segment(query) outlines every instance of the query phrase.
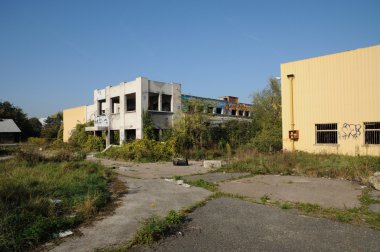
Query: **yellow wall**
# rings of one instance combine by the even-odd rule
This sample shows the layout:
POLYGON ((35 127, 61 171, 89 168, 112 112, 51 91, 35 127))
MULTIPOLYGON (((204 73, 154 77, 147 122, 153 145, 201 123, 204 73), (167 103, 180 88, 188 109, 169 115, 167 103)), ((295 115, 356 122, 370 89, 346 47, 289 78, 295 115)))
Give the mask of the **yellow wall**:
POLYGON ((63 111, 63 142, 67 142, 73 130, 78 123, 85 123, 86 121, 86 106, 81 106, 79 107, 78 107, 67 109, 63 111))
POLYGON ((353 155, 373 155, 380 156, 380 145, 364 145, 364 122, 380 122, 380 45, 339 53, 303 60, 281 64, 283 140, 284 150, 291 150, 291 142, 287 135, 291 127, 290 116, 291 107, 290 102, 290 81, 286 76, 294 73, 294 114, 295 130, 299 130, 300 138, 295 143, 295 150, 319 153, 333 153, 353 155), (338 123, 338 145, 316 144, 315 127, 319 123, 338 123), (358 137, 344 137, 343 123, 354 124, 359 124, 361 128, 358 137))

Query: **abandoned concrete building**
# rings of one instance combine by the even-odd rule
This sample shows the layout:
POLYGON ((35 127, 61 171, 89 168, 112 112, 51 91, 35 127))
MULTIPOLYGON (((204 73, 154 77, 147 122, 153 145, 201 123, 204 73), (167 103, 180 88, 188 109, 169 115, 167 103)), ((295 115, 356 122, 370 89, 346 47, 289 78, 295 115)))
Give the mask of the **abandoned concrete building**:
POLYGON ((369 155, 380 156, 380 45, 375 46, 286 63, 281 65, 283 149, 289 151, 303 151, 317 153, 330 153, 352 155, 369 155))
POLYGON ((226 120, 236 119, 241 120, 247 119, 250 115, 250 104, 239 103, 237 97, 228 96, 217 99, 205 98, 181 94, 181 85, 177 83, 167 83, 155 81, 143 77, 139 77, 132 81, 121 83, 115 86, 107 86, 106 88, 94 90, 93 97, 93 104, 86 106, 81 106, 64 110, 63 113, 63 126, 64 128, 63 139, 67 142, 77 124, 93 121, 95 126, 85 128, 89 131, 97 135, 106 134, 106 146, 113 143, 118 144, 130 140, 143 138, 143 113, 146 112, 150 115, 157 135, 161 135, 163 131, 172 127, 174 116, 177 112, 202 112, 209 115, 210 121, 214 123, 221 123, 226 120))

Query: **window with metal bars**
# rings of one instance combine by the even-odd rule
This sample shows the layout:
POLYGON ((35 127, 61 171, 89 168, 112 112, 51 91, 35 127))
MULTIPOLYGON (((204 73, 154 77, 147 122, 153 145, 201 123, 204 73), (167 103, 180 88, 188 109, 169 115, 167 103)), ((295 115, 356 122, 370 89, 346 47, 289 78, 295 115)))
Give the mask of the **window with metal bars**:
POLYGON ((316 144, 337 144, 338 142, 338 138, 337 123, 333 123, 329 124, 315 124, 316 136, 316 144))
POLYGON ((364 123, 365 129, 365 144, 380 144, 380 122, 366 122, 364 123))

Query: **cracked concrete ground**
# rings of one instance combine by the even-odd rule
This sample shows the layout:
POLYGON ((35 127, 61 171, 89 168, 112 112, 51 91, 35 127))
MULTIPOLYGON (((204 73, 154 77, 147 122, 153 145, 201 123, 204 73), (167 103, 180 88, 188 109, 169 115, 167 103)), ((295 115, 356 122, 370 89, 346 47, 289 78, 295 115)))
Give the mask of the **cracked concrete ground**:
POLYGON ((126 183, 128 187, 128 194, 124 195, 121 199, 120 205, 113 214, 105 218, 95 222, 90 226, 78 229, 84 235, 80 236, 67 237, 60 245, 50 250, 56 252, 64 252, 68 251, 73 252, 92 251, 95 249, 108 247, 123 243, 131 239, 136 231, 140 221, 156 213, 160 215, 166 215, 170 209, 179 210, 182 208, 190 206, 204 199, 212 193, 202 188, 193 187, 188 188, 160 179, 136 179, 120 176, 120 180, 126 183))
POLYGON ((197 180, 201 179, 210 182, 215 183, 219 183, 223 181, 234 179, 250 175, 250 173, 232 173, 218 172, 214 172, 212 173, 200 174, 196 175, 184 176, 184 179, 187 180, 197 180))
POLYGON ((108 167, 117 167, 118 172, 121 174, 132 177, 148 179, 168 177, 177 176, 181 176, 206 173, 211 170, 203 167, 202 161, 189 161, 189 166, 175 166, 170 162, 144 163, 138 163, 110 160, 97 158, 92 156, 88 156, 87 160, 100 162, 104 165, 108 167))
POLYGON ((380 232, 371 229, 333 221, 300 215, 291 211, 248 202, 232 198, 219 198, 208 202, 205 206, 197 209, 189 215, 190 221, 186 227, 181 230, 183 235, 169 237, 160 243, 156 243, 153 247, 136 247, 131 251, 179 251, 184 252, 189 251, 379 251, 380 245, 380 232))
POLYGON ((321 178, 316 178, 297 176, 260 175, 258 176, 231 181, 221 183, 219 187, 220 191, 249 197, 258 199, 266 194, 272 200, 310 203, 319 205, 326 208, 330 207, 341 208, 352 208, 360 206, 359 198, 362 193, 361 186, 356 183, 344 180, 321 178))

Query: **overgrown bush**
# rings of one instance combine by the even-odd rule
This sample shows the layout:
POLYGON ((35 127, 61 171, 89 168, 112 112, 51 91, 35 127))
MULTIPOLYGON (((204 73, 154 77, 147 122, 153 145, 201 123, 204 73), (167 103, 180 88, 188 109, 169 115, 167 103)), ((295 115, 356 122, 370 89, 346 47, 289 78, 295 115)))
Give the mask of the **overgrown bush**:
POLYGON ((173 156, 173 145, 171 141, 164 142, 160 142, 153 140, 143 139, 139 139, 132 142, 125 143, 119 147, 112 147, 105 152, 97 154, 98 157, 104 157, 117 160, 144 162, 169 161, 173 156))
POLYGON ((102 137, 96 136, 92 134, 85 131, 85 127, 92 125, 92 122, 85 124, 77 124, 74 131, 70 137, 69 140, 69 145, 75 148, 80 149, 86 152, 96 151, 100 151, 104 149, 105 147, 105 141, 102 137))
POLYGON ((243 151, 242 149, 232 162, 222 169, 229 171, 239 171, 250 172, 254 174, 279 174, 288 175, 292 174, 297 175, 304 175, 318 177, 343 178, 349 180, 358 181, 362 183, 367 183, 368 177, 376 171, 380 171, 380 157, 360 156, 359 157, 330 154, 312 154, 303 152, 289 153, 283 153, 279 152, 270 154, 264 154, 250 149, 243 151))
POLYGON ((1 168, 0 173, 0 251, 27 251, 51 238, 56 234, 76 226, 81 222, 90 217, 110 200, 110 193, 108 189, 108 176, 104 167, 96 163, 88 162, 41 163, 31 166, 16 160, 0 161, 1 168))
POLYGON ((43 162, 60 162, 79 161, 84 160, 86 156, 84 152, 77 151, 75 152, 71 150, 62 149, 54 150, 56 151, 45 152, 41 152, 41 151, 29 148, 23 148, 18 151, 16 155, 16 159, 19 161, 25 161, 27 164, 32 165, 43 162))

